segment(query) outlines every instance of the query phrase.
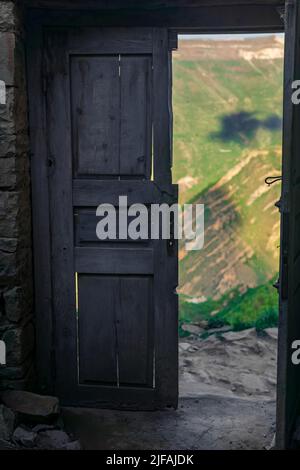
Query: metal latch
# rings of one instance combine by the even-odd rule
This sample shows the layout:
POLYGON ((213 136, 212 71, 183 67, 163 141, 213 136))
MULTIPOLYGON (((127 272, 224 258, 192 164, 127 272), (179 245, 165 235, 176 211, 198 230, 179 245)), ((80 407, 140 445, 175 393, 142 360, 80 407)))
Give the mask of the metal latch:
POLYGON ((275 202, 274 206, 278 208, 281 213, 282 205, 282 199, 280 198, 279 200, 275 202))

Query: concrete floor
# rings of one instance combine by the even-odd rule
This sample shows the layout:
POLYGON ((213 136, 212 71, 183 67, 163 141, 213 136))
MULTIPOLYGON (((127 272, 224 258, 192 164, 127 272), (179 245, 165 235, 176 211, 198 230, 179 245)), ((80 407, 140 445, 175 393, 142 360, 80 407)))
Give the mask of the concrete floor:
POLYGON ((102 410, 75 408, 66 408, 62 411, 67 430, 80 439, 84 449, 109 450, 159 450, 163 449, 174 450, 247 449, 264 449, 270 445, 275 431, 275 401, 257 401, 234 397, 203 396, 195 398, 181 398, 178 410, 145 412, 102 410))

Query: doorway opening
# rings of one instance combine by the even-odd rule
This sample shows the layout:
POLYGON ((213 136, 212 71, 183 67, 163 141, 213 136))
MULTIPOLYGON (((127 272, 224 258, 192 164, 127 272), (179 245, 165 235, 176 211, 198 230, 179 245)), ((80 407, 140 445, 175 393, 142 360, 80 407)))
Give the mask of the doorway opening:
POLYGON ((271 442, 275 431, 275 410, 277 367, 278 311, 278 294, 276 290, 279 269, 280 233, 280 213, 275 204, 280 198, 281 180, 266 178, 281 176, 282 152, 282 123, 284 34, 234 35, 179 35, 179 46, 173 57, 174 162, 173 167, 174 182, 179 184, 179 203, 200 203, 205 205, 205 239, 203 250, 187 252, 182 244, 179 249, 179 369, 180 373, 179 388, 181 397, 218 396, 224 399, 248 401, 258 422, 257 429, 261 429, 262 420, 266 425, 263 429, 267 436, 255 436, 265 445, 271 442))

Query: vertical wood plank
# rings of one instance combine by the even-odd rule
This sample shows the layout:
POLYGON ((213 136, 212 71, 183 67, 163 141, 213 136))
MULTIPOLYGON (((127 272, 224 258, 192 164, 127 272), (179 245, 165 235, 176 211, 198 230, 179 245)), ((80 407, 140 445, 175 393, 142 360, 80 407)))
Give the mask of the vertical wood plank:
POLYGON ((291 357, 292 351, 291 347, 294 340, 299 339, 300 331, 299 302, 299 280, 297 262, 297 257, 299 242, 296 237, 299 232, 300 217, 298 217, 300 204, 299 197, 299 159, 300 143, 299 136, 300 114, 299 106, 294 106, 291 99, 292 91, 292 82, 299 78, 300 66, 299 31, 300 17, 300 10, 298 2, 293 0, 288 0, 286 4, 286 21, 284 87, 283 140, 283 151, 281 211, 280 278, 280 291, 278 358, 277 403, 277 417, 276 444, 278 448, 286 448, 290 446, 295 422, 300 413, 300 376, 297 366, 292 363, 291 357))
POLYGON ((76 175, 119 175, 120 131, 120 95, 119 62, 118 55, 104 56, 93 57, 85 56, 71 58, 72 95, 73 144, 76 169, 76 175))
POLYGON ((49 174, 50 214, 52 254, 52 280, 53 294, 52 299, 55 318, 54 343, 56 363, 55 392, 66 400, 70 399, 77 381, 77 348, 75 278, 74 259, 72 185, 72 159, 70 101, 70 85, 68 56, 66 52, 68 41, 68 33, 62 30, 47 34, 47 46, 46 50, 50 77, 48 85, 47 99, 48 154, 51 161, 51 170, 49 174))
MULTIPOLYGON (((155 383, 158 392, 157 401, 158 407, 167 405, 176 408, 178 403, 178 299, 176 291, 178 283, 178 245, 175 240, 172 252, 168 251, 168 240, 157 240, 155 248, 154 292, 155 318, 155 339, 156 343, 155 356, 155 383)), ((172 66, 168 43, 168 30, 164 28, 154 28, 153 33, 153 92, 154 108, 153 112, 154 170, 154 180, 162 192, 162 199, 164 199, 163 192, 168 196, 168 200, 162 202, 174 203, 178 201, 178 187, 172 184, 171 166, 172 162, 172 66)))
MULTIPOLYGON (((176 290, 178 283, 178 244, 175 239, 171 253, 168 249, 168 240, 157 240, 155 248, 154 275, 154 308, 155 316, 154 320, 155 328, 155 385, 157 389, 157 408, 168 406, 175 408, 178 406, 178 296, 176 290)), ((177 187, 173 185, 173 194, 176 201, 177 195, 177 187)))
POLYGON ((149 386, 153 386, 153 357, 154 353, 153 332, 154 323, 153 308, 153 300, 152 279, 148 277, 121 277, 119 287, 119 305, 117 317, 118 354, 119 376, 120 386, 131 384, 149 386))
POLYGON ((151 170, 152 127, 151 110, 151 71, 152 62, 151 57, 135 56, 128 56, 122 55, 120 60, 121 84, 121 125, 120 148, 120 175, 139 175, 149 179, 151 170))
POLYGON ((79 304, 78 319, 79 359, 79 382, 81 383, 117 385, 117 361, 116 338, 116 301, 118 297, 119 283, 117 277, 92 276, 79 274, 78 285, 78 294, 79 304))
POLYGON ((171 77, 171 57, 168 45, 168 32, 167 28, 153 28, 153 101, 154 105, 153 112, 153 144, 154 160, 153 164, 154 170, 154 179, 161 189, 166 191, 170 190, 172 179, 171 173, 172 149, 172 136, 171 132, 172 120, 172 107, 170 99, 171 77))
POLYGON ((45 106, 43 91, 43 77, 46 72, 43 57, 43 41, 42 26, 31 23, 31 33, 28 37, 27 46, 27 77, 29 96, 29 114, 31 145, 31 180, 32 202, 33 243, 35 299, 36 337, 36 362, 38 377, 38 386, 41 392, 52 394, 53 388, 54 360, 52 338, 53 329, 52 316, 51 267, 49 209, 48 176, 48 164, 46 143, 47 139, 47 130, 45 106))

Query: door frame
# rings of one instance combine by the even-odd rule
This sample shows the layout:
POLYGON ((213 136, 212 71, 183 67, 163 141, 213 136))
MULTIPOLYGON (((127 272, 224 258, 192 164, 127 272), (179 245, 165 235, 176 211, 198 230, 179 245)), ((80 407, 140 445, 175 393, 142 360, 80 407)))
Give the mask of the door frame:
MULTIPOLYGON (((46 112, 44 99, 47 77, 43 75, 43 37, 45 28, 56 26, 140 26, 163 26, 176 33, 173 37, 170 33, 170 41, 174 41, 177 34, 190 33, 200 34, 215 33, 253 33, 284 32, 283 9, 277 5, 267 4, 230 4, 224 0, 223 4, 193 8, 173 8, 155 11, 127 10, 101 11, 84 11, 37 9, 27 8, 25 22, 27 33, 27 75, 30 116, 31 170, 34 271, 35 308, 36 314, 36 360, 39 390, 43 393, 53 393, 55 366, 53 339, 47 332, 53 331, 52 324, 51 250, 50 237, 48 170, 51 163, 48 159, 47 148, 46 112)), ((285 353, 280 348, 279 356, 285 353)))

